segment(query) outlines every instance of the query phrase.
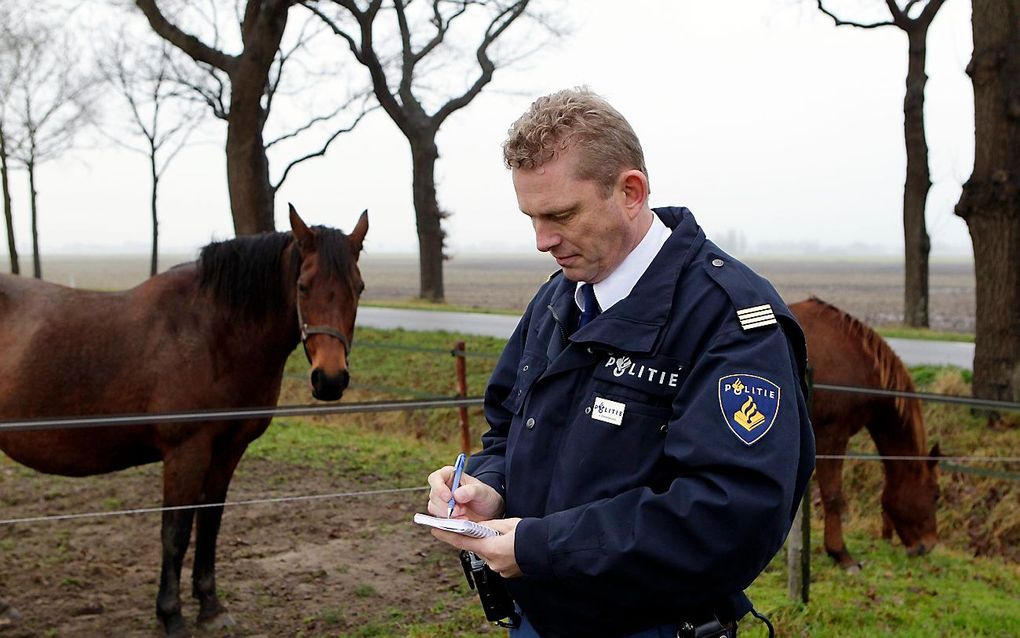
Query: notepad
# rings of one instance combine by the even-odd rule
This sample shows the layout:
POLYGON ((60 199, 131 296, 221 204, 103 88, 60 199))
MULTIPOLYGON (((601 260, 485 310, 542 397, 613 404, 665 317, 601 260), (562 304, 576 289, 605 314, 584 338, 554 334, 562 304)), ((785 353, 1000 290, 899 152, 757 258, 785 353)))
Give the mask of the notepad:
POLYGON ((500 535, 501 532, 469 520, 463 519, 452 519, 435 517, 419 513, 415 513, 413 520, 414 522, 420 524, 477 538, 481 538, 500 535))

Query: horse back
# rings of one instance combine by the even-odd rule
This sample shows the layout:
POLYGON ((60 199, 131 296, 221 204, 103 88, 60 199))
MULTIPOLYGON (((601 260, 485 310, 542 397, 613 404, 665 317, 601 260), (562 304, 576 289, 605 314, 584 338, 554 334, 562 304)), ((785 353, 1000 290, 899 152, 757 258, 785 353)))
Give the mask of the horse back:
MULTIPOLYGON (((202 335, 201 311, 194 302, 195 276, 185 268, 149 279, 137 288, 121 292, 102 292, 72 289, 46 282, 9 276, 0 277, 0 420, 141 413, 200 408, 191 397, 174 401, 175 391, 211 386, 210 378, 192 375, 192 366, 202 367, 209 354, 207 344, 202 335)), ((123 427, 0 434, 0 448, 17 461, 41 471, 72 475, 93 474, 160 460, 169 440, 191 437, 196 428, 169 424, 152 427, 123 427)))

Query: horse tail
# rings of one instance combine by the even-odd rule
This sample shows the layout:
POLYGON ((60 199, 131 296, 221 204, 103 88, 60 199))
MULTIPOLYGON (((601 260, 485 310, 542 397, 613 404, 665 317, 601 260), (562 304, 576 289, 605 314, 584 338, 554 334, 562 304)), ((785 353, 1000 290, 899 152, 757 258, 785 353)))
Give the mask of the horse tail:
MULTIPOLYGON (((911 393, 916 391, 915 385, 908 369, 891 347, 877 332, 853 316, 825 301, 813 296, 811 300, 824 306, 831 312, 836 313, 842 326, 849 334, 857 337, 863 349, 875 362, 875 370, 878 375, 880 389, 911 393)), ((926 453, 926 440, 920 401, 916 398, 899 396, 894 399, 895 410, 901 425, 914 433, 919 445, 919 454, 926 453)))

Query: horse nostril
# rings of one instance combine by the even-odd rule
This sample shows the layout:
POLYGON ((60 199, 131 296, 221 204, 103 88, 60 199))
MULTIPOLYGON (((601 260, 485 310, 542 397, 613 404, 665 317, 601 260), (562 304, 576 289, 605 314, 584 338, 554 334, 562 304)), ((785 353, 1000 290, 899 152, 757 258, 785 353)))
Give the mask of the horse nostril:
POLYGON ((348 387, 350 380, 350 376, 348 370, 342 370, 339 376, 337 383, 340 390, 344 390, 348 387))
POLYGON ((321 369, 317 368, 312 370, 310 380, 313 388, 317 389, 321 387, 325 378, 325 373, 321 369))

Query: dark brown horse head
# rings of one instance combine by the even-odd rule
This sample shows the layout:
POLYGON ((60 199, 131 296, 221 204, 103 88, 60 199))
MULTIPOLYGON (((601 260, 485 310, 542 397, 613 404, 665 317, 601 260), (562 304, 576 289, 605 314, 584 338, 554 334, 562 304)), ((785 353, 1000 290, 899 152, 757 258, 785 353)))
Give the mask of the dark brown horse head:
POLYGON ((912 475, 902 476, 897 480, 888 477, 882 494, 883 524, 887 531, 890 526, 895 530, 909 554, 919 556, 930 552, 937 542, 936 511, 939 494, 937 457, 941 455, 937 442, 928 453, 930 459, 915 461, 893 461, 886 471, 912 475))
POLYGON ((368 227, 367 211, 362 213, 353 231, 348 235, 320 226, 309 228, 300 217, 294 207, 290 205, 290 221, 297 250, 301 259, 297 283, 297 309, 302 341, 311 367, 310 380, 313 396, 318 399, 331 401, 340 399, 349 382, 348 359, 355 324, 357 305, 364 286, 357 263, 368 227))

